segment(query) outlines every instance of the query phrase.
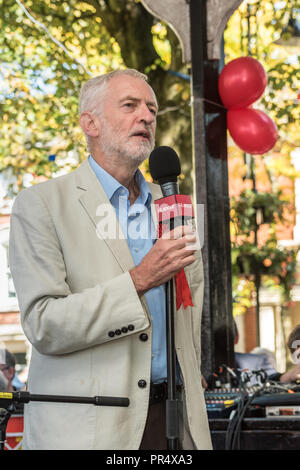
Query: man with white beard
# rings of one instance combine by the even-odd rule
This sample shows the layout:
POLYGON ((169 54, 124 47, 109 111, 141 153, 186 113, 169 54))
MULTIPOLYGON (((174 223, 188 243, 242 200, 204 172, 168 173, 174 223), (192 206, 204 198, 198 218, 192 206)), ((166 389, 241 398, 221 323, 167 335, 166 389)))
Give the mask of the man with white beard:
POLYGON ((144 74, 130 69, 115 72, 89 80, 82 88, 79 103, 80 124, 86 138, 89 156, 75 171, 24 190, 16 198, 12 212, 10 236, 10 264, 20 306, 23 329, 33 347, 28 380, 28 389, 31 393, 65 395, 129 397, 129 407, 44 403, 31 403, 25 406, 24 449, 166 449, 165 422, 166 378, 165 283, 184 268, 190 284, 194 306, 176 311, 177 389, 183 403, 181 422, 181 449, 211 449, 211 444, 201 380, 200 363, 201 352, 200 331, 203 294, 203 273, 200 253, 185 247, 197 239, 191 228, 179 227, 157 241, 151 203, 162 196, 159 186, 146 182, 138 167, 149 155, 154 146, 157 111, 158 107, 155 95, 144 74))

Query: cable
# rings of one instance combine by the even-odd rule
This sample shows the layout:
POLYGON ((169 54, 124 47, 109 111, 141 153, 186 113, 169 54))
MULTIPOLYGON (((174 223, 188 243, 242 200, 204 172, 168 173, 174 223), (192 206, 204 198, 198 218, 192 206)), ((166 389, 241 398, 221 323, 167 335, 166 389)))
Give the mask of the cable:
POLYGON ((227 429, 225 441, 225 450, 235 450, 240 448, 240 434, 242 422, 244 418, 246 413, 250 406, 254 398, 258 395, 262 393, 267 385, 267 376, 264 372, 260 370, 251 372, 249 371, 241 370, 239 377, 239 387, 241 391, 241 398, 238 404, 237 409, 233 412, 229 419, 229 423, 227 429), (249 389, 247 388, 247 384, 250 380, 252 375, 254 375, 259 378, 260 384, 259 389, 254 392, 250 397, 249 393, 249 389), (263 383, 261 382, 266 381, 263 383))
POLYGON ((239 385, 241 396, 237 406, 237 409, 233 411, 229 418, 229 421, 226 434, 225 443, 225 450, 231 450, 232 448, 233 441, 235 434, 237 425, 239 421, 239 417, 241 416, 245 401, 247 397, 248 393, 246 388, 246 384, 248 380, 248 373, 245 374, 243 370, 239 375, 239 385))
POLYGON ((225 443, 225 450, 231 450, 232 448, 232 442, 234 437, 235 431, 239 417, 243 408, 244 398, 239 401, 239 402, 236 410, 233 410, 231 415, 230 416, 226 434, 225 443))
POLYGON ((241 428, 242 422, 245 416, 246 412, 249 408, 254 398, 261 394, 264 389, 264 386, 261 390, 257 390, 245 403, 243 407, 237 420, 237 421, 233 438, 232 442, 232 446, 231 449, 234 450, 240 450, 240 440, 241 428))

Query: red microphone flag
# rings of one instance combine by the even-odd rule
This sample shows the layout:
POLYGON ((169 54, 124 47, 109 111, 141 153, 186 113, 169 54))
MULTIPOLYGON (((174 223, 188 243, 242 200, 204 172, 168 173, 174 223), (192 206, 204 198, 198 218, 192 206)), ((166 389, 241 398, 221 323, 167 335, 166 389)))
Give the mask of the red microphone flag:
MULTIPOLYGON (((194 222, 194 213, 192 203, 190 196, 177 194, 159 199, 155 201, 155 205, 158 222, 158 238, 160 238, 166 233, 178 226, 189 225, 193 226, 194 222)), ((177 311, 183 303, 184 310, 188 306, 193 306, 193 303, 190 290, 184 269, 175 275, 176 297, 176 305, 177 311)))

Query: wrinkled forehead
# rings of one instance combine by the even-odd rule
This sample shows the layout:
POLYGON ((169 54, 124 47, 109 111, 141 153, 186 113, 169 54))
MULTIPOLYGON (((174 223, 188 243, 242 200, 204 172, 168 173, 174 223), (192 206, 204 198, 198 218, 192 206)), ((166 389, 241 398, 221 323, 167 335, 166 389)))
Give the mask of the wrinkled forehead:
POLYGON ((138 77, 134 77, 127 75, 122 75, 120 76, 112 77, 107 83, 105 93, 105 100, 118 102, 130 97, 137 100, 142 100, 150 104, 152 104, 158 107, 157 100, 154 92, 150 85, 144 80, 138 77))

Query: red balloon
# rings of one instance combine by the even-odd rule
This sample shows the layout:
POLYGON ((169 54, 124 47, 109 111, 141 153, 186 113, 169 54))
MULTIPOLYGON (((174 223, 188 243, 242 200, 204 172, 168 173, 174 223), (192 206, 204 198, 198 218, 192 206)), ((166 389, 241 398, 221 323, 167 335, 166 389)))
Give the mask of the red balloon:
POLYGON ((221 99, 224 105, 228 109, 238 109, 246 107, 258 100, 264 91, 267 83, 267 75, 262 65, 255 59, 251 57, 241 57, 229 62, 223 69, 219 77, 218 86, 221 99))
POLYGON ((272 119, 270 118, 262 111, 250 108, 245 109, 229 110, 227 113, 227 123, 228 129, 232 138, 239 148, 250 154, 264 154, 273 148, 276 142, 278 135, 276 125, 272 119))

